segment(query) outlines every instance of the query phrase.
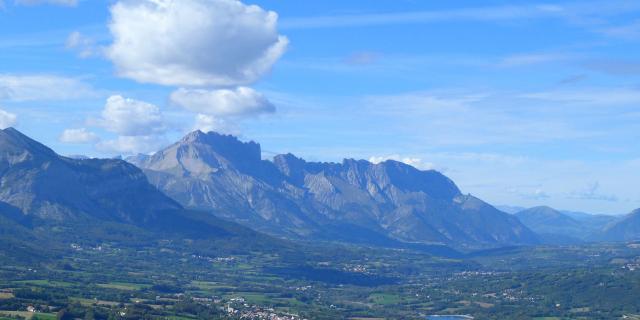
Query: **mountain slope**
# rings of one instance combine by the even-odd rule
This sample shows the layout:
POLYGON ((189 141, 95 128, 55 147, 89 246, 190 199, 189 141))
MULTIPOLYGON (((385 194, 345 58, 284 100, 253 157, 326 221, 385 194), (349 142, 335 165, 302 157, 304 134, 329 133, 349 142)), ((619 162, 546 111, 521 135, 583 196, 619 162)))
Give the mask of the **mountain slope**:
POLYGON ((600 237, 602 240, 613 241, 621 241, 640 240, 640 209, 636 209, 627 215, 616 221, 608 225, 604 228, 600 237))
POLYGON ((541 233, 573 233, 581 228, 580 223, 572 218, 552 208, 545 206, 540 206, 527 209, 516 213, 515 216, 524 224, 534 231, 541 233))
POLYGON ((583 225, 578 221, 563 213, 547 206, 540 206, 531 208, 515 213, 515 216, 526 226, 538 234, 539 234, 545 243, 557 244, 576 243, 581 241, 592 232, 585 229, 583 225))
POLYGON ((10 128, 0 131, 0 200, 17 208, 25 214, 46 220, 61 220, 91 217, 122 222, 142 221, 153 212, 163 210, 174 210, 182 208, 179 204, 161 193, 151 186, 142 172, 137 168, 123 161, 98 159, 78 160, 63 157, 58 155, 52 150, 22 134, 14 129, 10 128))
POLYGON ((612 216, 596 215, 574 212, 559 211, 546 206, 540 206, 527 209, 516 213, 515 216, 525 225, 532 230, 540 235, 544 242, 554 244, 564 244, 595 240, 599 237, 602 230, 606 225, 617 219, 612 216))
POLYGON ((352 241, 356 233, 359 242, 371 238, 428 244, 435 243, 467 247, 481 247, 532 243, 536 241, 535 235, 514 218, 473 197, 463 195, 452 181, 437 171, 421 171, 400 162, 390 161, 374 164, 367 161, 345 160, 341 163, 323 163, 307 162, 290 154, 276 156, 273 161, 262 160, 260 145, 254 142, 242 142, 232 136, 194 131, 181 140, 149 157, 136 157, 129 160, 145 170, 150 182, 186 207, 211 210, 215 214, 269 233, 295 237, 352 241), (353 234, 344 230, 358 230, 353 234))
POLYGON ((59 242, 83 241, 98 242, 106 240, 125 241, 135 244, 141 241, 154 241, 158 239, 205 239, 210 240, 241 239, 237 242, 246 246, 267 244, 272 240, 245 227, 218 219, 207 213, 188 210, 150 184, 142 171, 133 165, 121 160, 89 159, 71 159, 57 155, 54 151, 13 129, 0 130, 0 241, 3 248, 32 243, 55 244, 59 242))
POLYGON ((593 214, 585 213, 581 212, 565 211, 560 211, 564 214, 579 222, 586 228, 593 231, 601 231, 604 227, 613 222, 619 219, 619 217, 613 215, 593 214))

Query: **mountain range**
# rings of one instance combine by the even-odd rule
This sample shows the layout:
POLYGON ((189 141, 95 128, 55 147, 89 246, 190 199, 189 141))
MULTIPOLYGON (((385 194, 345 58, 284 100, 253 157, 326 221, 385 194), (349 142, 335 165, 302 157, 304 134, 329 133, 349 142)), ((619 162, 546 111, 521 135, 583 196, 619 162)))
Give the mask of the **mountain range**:
POLYGON ((532 230, 539 234, 544 242, 553 243, 576 243, 584 240, 598 230, 587 228, 587 224, 581 222, 559 211, 547 206, 540 206, 531 208, 515 213, 515 216, 524 224, 532 230))
POLYGON ((124 160, 114 159, 67 158, 12 128, 0 130, 0 254, 12 258, 22 255, 32 257, 63 243, 82 241, 125 241, 136 244, 163 239, 193 239, 206 243, 212 248, 221 243, 243 250, 256 247, 286 247, 288 242, 276 238, 335 241, 403 248, 434 249, 451 248, 469 250, 542 243, 569 243, 587 241, 630 241, 640 237, 640 213, 638 209, 625 217, 600 216, 558 211, 548 207, 531 208, 512 215, 503 212, 475 197, 463 194, 453 181, 437 171, 422 171, 401 162, 387 161, 375 164, 364 160, 345 159, 340 163, 308 162, 291 154, 278 155, 271 160, 263 160, 260 145, 254 142, 243 142, 233 136, 196 131, 150 156, 142 155, 124 160))
POLYGON ((476 248, 537 243, 537 236, 515 218, 470 195, 464 195, 451 179, 434 170, 422 171, 403 163, 391 160, 376 164, 363 160, 346 159, 340 163, 308 162, 291 154, 276 155, 272 161, 262 159, 260 145, 252 141, 243 143, 234 136, 196 131, 151 156, 138 155, 127 160, 143 169, 151 183, 187 208, 209 211, 213 214, 270 234, 293 238, 339 240, 354 242, 373 242, 398 241, 406 243, 441 244, 461 248, 476 248))
POLYGON ((122 160, 100 159, 72 159, 58 155, 52 150, 12 128, 0 130, 0 252, 14 256, 23 251, 38 251, 36 246, 45 247, 61 240, 98 242, 104 239, 135 242, 153 239, 185 238, 214 240, 221 239, 244 239, 251 240, 268 238, 247 228, 216 218, 209 214, 186 209, 151 185, 140 169, 122 160))

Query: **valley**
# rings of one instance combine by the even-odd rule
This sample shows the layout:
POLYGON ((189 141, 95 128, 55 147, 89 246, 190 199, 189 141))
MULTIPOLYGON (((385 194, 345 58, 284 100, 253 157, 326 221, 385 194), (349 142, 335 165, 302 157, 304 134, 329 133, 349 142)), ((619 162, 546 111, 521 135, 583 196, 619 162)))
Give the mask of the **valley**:
POLYGON ((174 242, 161 241, 151 246, 127 247, 117 243, 103 243, 97 246, 73 245, 55 254, 54 258, 26 264, 15 264, 3 258, 0 270, 0 316, 26 312, 30 307, 38 311, 29 315, 36 319, 205 319, 425 319, 428 315, 457 314, 468 315, 476 319, 609 319, 640 314, 634 295, 640 288, 640 247, 633 244, 606 244, 565 247, 522 247, 496 252, 480 252, 457 259, 437 257, 414 252, 336 244, 305 244, 293 252, 247 253, 223 249, 205 253, 187 240, 174 242))
POLYGON ((437 171, 422 171, 398 162, 373 163, 346 159, 342 164, 307 163, 288 154, 271 161, 259 159, 259 144, 241 142, 235 137, 195 131, 164 152, 130 161, 151 169, 142 170, 122 160, 66 158, 12 128, 0 131, 0 201, 0 317, 36 319, 441 319, 446 316, 470 319, 605 319, 639 316, 633 293, 640 289, 640 245, 632 240, 639 235, 627 221, 634 221, 636 214, 616 218, 563 213, 544 206, 509 215, 473 196, 463 195, 453 182, 437 171), (608 241, 601 235, 625 225, 623 236, 608 241), (206 199, 210 202, 193 202, 173 191, 193 187, 189 199, 206 199), (249 148, 254 158, 244 153, 249 148))

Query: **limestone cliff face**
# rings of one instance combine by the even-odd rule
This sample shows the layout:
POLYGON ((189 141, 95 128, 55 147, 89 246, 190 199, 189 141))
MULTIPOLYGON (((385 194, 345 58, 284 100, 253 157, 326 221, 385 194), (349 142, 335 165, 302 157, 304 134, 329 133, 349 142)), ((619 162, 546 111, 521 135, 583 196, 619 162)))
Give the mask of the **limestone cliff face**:
POLYGON ((533 243, 537 237, 516 219, 473 197, 463 195, 453 181, 435 170, 423 171, 399 162, 391 161, 375 164, 362 160, 345 160, 341 163, 325 163, 307 162, 290 154, 278 155, 271 161, 261 159, 260 145, 254 142, 242 142, 232 136, 197 131, 189 134, 181 140, 149 157, 136 157, 129 160, 143 169, 151 183, 185 206, 208 210, 215 214, 269 233, 294 237, 321 238, 351 226, 400 241, 427 243, 439 243, 457 246, 480 247, 533 243))

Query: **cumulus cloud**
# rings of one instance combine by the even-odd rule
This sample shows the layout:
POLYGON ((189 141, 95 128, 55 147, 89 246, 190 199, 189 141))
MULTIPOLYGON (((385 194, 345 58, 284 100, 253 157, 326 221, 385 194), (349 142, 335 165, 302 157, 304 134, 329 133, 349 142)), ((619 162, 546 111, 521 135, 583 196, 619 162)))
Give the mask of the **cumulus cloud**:
POLYGON ((265 10, 255 5, 246 5, 236 0, 120 0, 111 7, 111 20, 109 28, 115 42, 107 49, 107 55, 114 63, 120 75, 141 82, 168 85, 193 86, 234 86, 252 83, 265 74, 284 52, 288 43, 287 38, 278 34, 277 29, 278 15, 274 12, 265 10))
POLYGON ((171 102, 186 109, 203 114, 213 115, 221 117, 238 116, 245 116, 276 111, 274 105, 262 94, 248 87, 239 87, 234 89, 209 90, 197 89, 187 89, 181 88, 172 93, 170 97, 171 102))
POLYGON ((165 144, 166 140, 165 134, 168 128, 160 108, 153 104, 133 99, 127 98, 119 95, 115 95, 108 98, 104 108, 99 119, 89 121, 94 125, 100 126, 117 135, 114 139, 100 141, 96 144, 96 148, 102 152, 126 154, 146 153, 157 150, 165 144))
POLYGON ((103 141, 96 145, 97 149, 104 152, 126 154, 130 154, 147 153, 156 151, 162 147, 165 143, 164 139, 158 136, 119 136, 115 139, 103 141))
POLYGON ((97 124, 112 132, 122 136, 147 136, 164 133, 166 129, 163 115, 158 107, 149 103, 123 97, 119 95, 115 95, 108 98, 99 120, 97 120, 97 124))
POLYGON ((16 4, 25 5, 37 5, 46 4, 57 5, 73 7, 78 5, 78 0, 16 0, 15 2, 16 4))
POLYGON ((4 129, 13 126, 16 122, 18 117, 14 114, 1 109, 0 110, 0 129, 4 129))
POLYGON ((92 143, 98 141, 99 137, 93 132, 89 131, 85 128, 79 128, 77 129, 68 129, 64 130, 62 134, 60 135, 59 140, 64 143, 80 144, 87 143, 92 143))
POLYGON ((50 100, 71 100, 98 96, 95 90, 89 85, 76 78, 70 78, 52 75, 22 75, 0 74, 0 100, 23 101, 50 100))
POLYGON ((233 123, 228 122, 224 119, 209 115, 201 114, 197 114, 195 120, 195 124, 192 130, 200 130, 206 132, 214 131, 220 133, 238 135, 240 132, 239 128, 233 123))

